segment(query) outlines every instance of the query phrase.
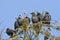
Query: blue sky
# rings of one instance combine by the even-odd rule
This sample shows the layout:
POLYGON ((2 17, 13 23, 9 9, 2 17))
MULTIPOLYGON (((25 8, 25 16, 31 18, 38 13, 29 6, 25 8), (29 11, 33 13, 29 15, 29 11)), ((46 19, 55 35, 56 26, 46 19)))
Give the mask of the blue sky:
MULTIPOLYGON (((18 14, 21 14, 23 18, 24 14, 24 9, 26 11, 28 15, 30 15, 29 17, 32 15, 29 14, 33 11, 38 11, 42 12, 47 11, 51 14, 52 18, 52 20, 55 20, 60 21, 60 0, 0 0, 0 32, 4 27, 6 30, 7 27, 13 29, 14 27, 14 23, 16 19, 14 19, 20 15, 18 14)), ((52 30, 52 33, 57 36, 59 36, 60 34, 59 35, 60 31, 57 32, 56 30, 52 30)), ((8 38, 9 37, 5 34, 4 33, 4 38, 8 38)))

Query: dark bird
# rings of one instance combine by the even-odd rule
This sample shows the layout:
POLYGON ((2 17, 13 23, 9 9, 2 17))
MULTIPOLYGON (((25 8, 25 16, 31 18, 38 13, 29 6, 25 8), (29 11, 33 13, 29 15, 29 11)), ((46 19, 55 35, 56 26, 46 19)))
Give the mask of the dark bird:
POLYGON ((38 22, 38 18, 36 14, 35 13, 35 12, 30 13, 32 14, 32 23, 37 23, 38 22))
POLYGON ((14 29, 20 28, 23 24, 23 19, 20 17, 18 17, 14 24, 14 29))
POLYGON ((22 26, 23 24, 23 19, 20 17, 18 17, 17 22, 19 26, 22 26))
POLYGON ((7 28, 6 31, 7 35, 10 35, 8 36, 13 37, 16 33, 17 32, 11 29, 7 28))
POLYGON ((43 19, 43 15, 39 12, 37 12, 38 21, 42 21, 43 19))
POLYGON ((43 23, 47 24, 50 24, 51 19, 51 15, 47 12, 46 12, 43 18, 43 21, 46 21, 43 23))

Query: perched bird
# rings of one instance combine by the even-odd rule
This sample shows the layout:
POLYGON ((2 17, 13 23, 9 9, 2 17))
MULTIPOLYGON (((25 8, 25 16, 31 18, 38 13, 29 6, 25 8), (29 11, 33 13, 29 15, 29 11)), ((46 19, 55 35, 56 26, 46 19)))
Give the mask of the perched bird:
POLYGON ((17 22, 19 26, 22 26, 23 24, 23 19, 20 17, 18 17, 17 22))
POLYGON ((23 19, 20 17, 18 17, 14 24, 14 29, 20 28, 23 24, 23 19))
POLYGON ((32 23, 37 23, 38 22, 38 18, 36 14, 34 12, 30 13, 32 14, 32 23))
POLYGON ((14 24, 14 28, 16 32, 16 34, 20 34, 22 32, 23 20, 20 16, 19 16, 15 22, 14 24))
POLYGON ((27 19, 28 23, 30 23, 30 18, 26 16, 25 19, 27 19))
POLYGON ((51 19, 51 15, 47 12, 46 12, 43 18, 44 23, 46 24, 50 24, 51 19))
POLYGON ((17 31, 7 28, 6 31, 7 35, 9 35, 11 37, 15 36, 16 32, 17 31))
POLYGON ((27 28, 29 26, 30 22, 30 18, 26 16, 23 20, 23 28, 27 28))
POLYGON ((43 15, 39 12, 37 12, 38 21, 42 21, 43 17, 43 15))

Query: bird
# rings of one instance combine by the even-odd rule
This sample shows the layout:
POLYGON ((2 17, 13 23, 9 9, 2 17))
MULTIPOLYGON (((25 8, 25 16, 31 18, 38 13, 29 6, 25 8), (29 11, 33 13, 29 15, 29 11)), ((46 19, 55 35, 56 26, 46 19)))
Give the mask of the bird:
POLYGON ((19 17, 18 17, 17 21, 19 26, 22 26, 23 24, 23 18, 19 17))
POLYGON ((30 23, 30 18, 26 16, 25 19, 27 19, 28 23, 30 23))
POLYGON ((18 17, 14 24, 14 29, 21 28, 21 27, 23 24, 23 19, 20 17, 18 17))
POLYGON ((30 13, 32 14, 31 20, 32 18, 32 23, 37 23, 38 22, 38 18, 36 14, 35 13, 35 12, 30 13))
POLYGON ((38 21, 40 22, 41 20, 42 22, 43 16, 40 12, 37 12, 38 21))
POLYGON ((11 37, 15 36, 16 32, 17 31, 7 28, 6 30, 6 34, 10 36, 11 37))
POLYGON ((51 15, 47 12, 46 12, 43 18, 43 20, 44 22, 42 23, 46 24, 50 24, 51 19, 51 15))

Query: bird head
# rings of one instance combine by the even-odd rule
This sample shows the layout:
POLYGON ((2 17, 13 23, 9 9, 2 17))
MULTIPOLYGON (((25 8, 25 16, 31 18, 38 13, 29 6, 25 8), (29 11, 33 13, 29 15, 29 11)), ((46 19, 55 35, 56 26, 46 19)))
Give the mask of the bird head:
POLYGON ((46 14, 49 14, 47 11, 46 14))
POLYGON ((41 13, 39 12, 37 12, 37 15, 41 15, 41 13))
POLYGON ((6 29, 9 30, 9 28, 6 29))
POLYGON ((31 16, 35 16, 36 15, 35 12, 30 13, 33 15, 31 16))

